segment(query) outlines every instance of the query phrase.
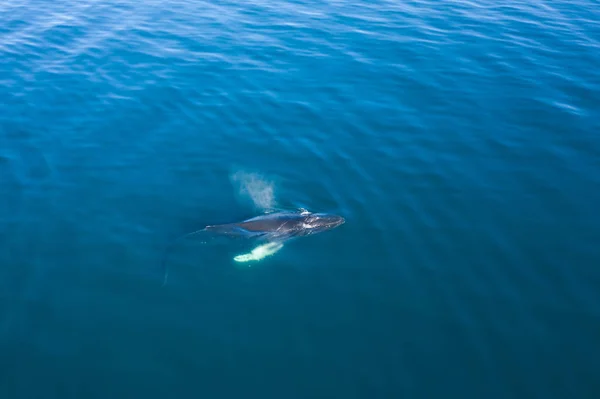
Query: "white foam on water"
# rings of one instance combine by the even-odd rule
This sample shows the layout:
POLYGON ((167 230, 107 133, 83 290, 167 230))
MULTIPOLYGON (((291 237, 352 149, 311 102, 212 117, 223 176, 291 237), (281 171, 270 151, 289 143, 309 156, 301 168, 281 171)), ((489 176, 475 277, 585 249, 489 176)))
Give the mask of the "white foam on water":
POLYGON ((263 210, 269 210, 274 208, 276 204, 274 192, 274 183, 268 180, 262 175, 255 173, 250 173, 242 171, 238 171, 231 175, 231 181, 238 190, 238 194, 251 200, 256 208, 263 210))

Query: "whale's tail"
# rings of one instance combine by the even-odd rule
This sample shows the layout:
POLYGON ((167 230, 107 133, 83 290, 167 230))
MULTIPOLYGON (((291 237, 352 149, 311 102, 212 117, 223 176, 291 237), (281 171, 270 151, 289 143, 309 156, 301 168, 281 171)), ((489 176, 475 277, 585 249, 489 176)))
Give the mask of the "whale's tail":
POLYGON ((168 268, 167 261, 170 254, 175 245, 182 240, 199 234, 203 232, 208 231, 207 228, 202 228, 204 229, 197 230, 177 237, 170 242, 165 249, 163 253, 161 264, 161 268, 163 272, 164 276, 162 286, 165 286, 167 281, 168 275, 168 268))
POLYGON ((206 226, 204 230, 207 231, 223 235, 235 233, 238 228, 236 224, 232 223, 231 224, 227 224, 211 225, 206 226))
POLYGON ((182 240, 205 233, 207 234, 205 243, 218 237, 222 237, 228 239, 261 237, 264 233, 262 232, 250 232, 240 227, 234 223, 228 223, 230 224, 208 225, 201 229, 184 234, 173 239, 166 247, 163 253, 161 264, 161 269, 163 272, 164 277, 162 286, 165 286, 168 278, 168 265, 167 263, 169 256, 176 245, 182 240))

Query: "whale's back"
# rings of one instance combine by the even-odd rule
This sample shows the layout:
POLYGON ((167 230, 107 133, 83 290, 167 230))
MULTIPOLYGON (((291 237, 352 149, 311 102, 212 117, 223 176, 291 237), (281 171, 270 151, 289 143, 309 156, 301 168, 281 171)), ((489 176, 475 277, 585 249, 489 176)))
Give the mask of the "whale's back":
POLYGON ((276 214, 271 214, 259 216, 245 221, 238 224, 238 226, 248 231, 257 232, 271 232, 294 229, 303 219, 301 215, 294 213, 278 213, 276 214))
POLYGON ((224 234, 242 235, 245 233, 282 233, 297 229, 301 224, 304 217, 296 213, 276 213, 274 214, 263 215, 246 220, 242 222, 207 226, 204 228, 208 231, 224 234))

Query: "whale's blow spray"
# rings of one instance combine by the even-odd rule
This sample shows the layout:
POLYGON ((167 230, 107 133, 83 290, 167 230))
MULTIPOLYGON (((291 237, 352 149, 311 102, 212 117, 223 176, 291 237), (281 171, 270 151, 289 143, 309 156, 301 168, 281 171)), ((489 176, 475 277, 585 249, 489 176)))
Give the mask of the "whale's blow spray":
POLYGON ((231 175, 231 181, 237 189, 240 196, 250 199, 256 208, 263 210, 270 210, 274 208, 276 204, 274 192, 274 184, 272 181, 268 181, 265 177, 258 174, 240 171, 231 175))

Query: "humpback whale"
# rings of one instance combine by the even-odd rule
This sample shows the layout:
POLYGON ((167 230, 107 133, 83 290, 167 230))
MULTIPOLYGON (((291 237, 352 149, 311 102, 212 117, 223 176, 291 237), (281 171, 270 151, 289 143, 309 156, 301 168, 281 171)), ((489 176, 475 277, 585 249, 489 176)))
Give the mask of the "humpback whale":
MULTIPOLYGON (((297 211, 280 211, 257 216, 240 222, 213 225, 209 225, 202 229, 180 236, 175 241, 205 232, 216 234, 222 236, 249 238, 255 238, 264 242, 249 253, 237 255, 233 259, 238 262, 256 261, 271 255, 280 250, 285 242, 294 238, 311 235, 333 229, 345 223, 345 219, 339 215, 324 213, 314 213, 302 208, 297 211)), ((166 282, 168 271, 166 267, 166 260, 167 250, 163 259, 164 279, 163 286, 166 282)))
POLYGON ((309 235, 332 229, 344 223, 346 219, 337 215, 322 213, 314 213, 301 209, 300 212, 285 211, 261 215, 241 222, 206 226, 204 230, 226 235, 252 237, 263 237, 271 241, 309 235))

